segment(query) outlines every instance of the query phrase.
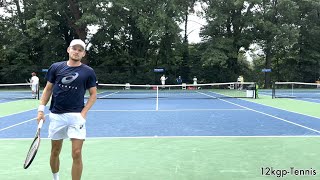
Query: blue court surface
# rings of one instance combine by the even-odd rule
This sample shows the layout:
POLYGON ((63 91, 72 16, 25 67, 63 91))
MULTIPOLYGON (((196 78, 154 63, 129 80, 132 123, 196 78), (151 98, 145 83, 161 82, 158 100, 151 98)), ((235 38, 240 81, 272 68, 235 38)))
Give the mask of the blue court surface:
MULTIPOLYGON (((272 99, 266 94, 259 99, 217 98, 215 94, 211 93, 201 97, 192 98, 184 97, 144 98, 98 99, 87 115, 87 139, 84 146, 83 160, 84 164, 83 179, 88 180, 98 179, 121 180, 207 180, 211 179, 224 180, 242 180, 246 179, 257 180, 265 180, 279 177, 261 172, 270 168, 285 169, 295 168, 316 170, 317 174, 297 175, 293 174, 285 175, 286 179, 298 179, 302 178, 317 179, 320 169, 317 159, 319 146, 317 142, 320 132, 320 117, 317 110, 320 103, 299 100, 272 99), (311 109, 313 113, 303 113, 300 109, 311 109), (286 107, 293 106, 297 106, 296 111, 286 107), (285 105, 279 108, 280 103, 285 105)), ((28 179, 37 180, 50 179, 51 175, 49 163, 50 147, 50 142, 47 138, 49 119, 45 122, 41 132, 42 139, 39 153, 31 166, 25 171, 22 166, 26 154, 36 130, 36 117, 38 100, 34 100, 34 108, 22 110, 19 106, 23 101, 10 100, 0 103, 4 107, 14 113, 8 113, 0 118, 0 145, 2 146, 0 158, 3 159, 0 168, 8 170, 0 175, 0 179, 13 180, 28 179)), ((70 175, 72 159, 70 142, 66 141, 61 154, 61 162, 60 175, 61 179, 71 179, 70 175)))
MULTIPOLYGON (((104 99, 98 100, 88 114, 87 121, 87 137, 132 137, 167 136, 298 136, 307 135, 312 136, 320 134, 320 118, 278 109, 241 99, 232 98, 224 99, 169 99, 158 99, 158 111, 156 108, 156 99, 151 98, 149 99, 104 99)), ((35 128, 35 121, 36 109, 4 117, 0 117, 0 138, 30 138, 34 136, 35 128)), ((47 137, 48 122, 46 122, 43 127, 42 136, 47 137)))

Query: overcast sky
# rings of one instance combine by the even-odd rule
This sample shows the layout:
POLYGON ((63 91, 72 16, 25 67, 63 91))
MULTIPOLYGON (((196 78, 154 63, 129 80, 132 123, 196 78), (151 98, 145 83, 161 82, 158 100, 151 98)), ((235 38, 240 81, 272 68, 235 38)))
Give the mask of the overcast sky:
MULTIPOLYGON (((190 15, 189 17, 188 26, 188 37, 189 43, 197 43, 201 41, 201 39, 199 35, 201 27, 203 27, 203 24, 204 26, 206 22, 205 20, 198 17, 194 15, 190 15)), ((183 31, 181 33, 183 37, 184 35, 184 23, 180 25, 180 27, 183 31)))
MULTIPOLYGON (((199 36, 200 31, 201 27, 202 27, 207 24, 206 23, 205 19, 198 17, 196 14, 197 13, 200 11, 202 12, 202 11, 201 7, 199 3, 196 3, 195 8, 195 14, 190 14, 188 18, 188 37, 189 43, 197 43, 201 41, 201 39, 199 36)), ((184 24, 183 22, 180 26, 180 27, 183 31, 181 33, 183 37, 184 35, 184 24)))
MULTIPOLYGON (((201 39, 199 36, 200 30, 202 26, 206 24, 206 22, 205 20, 198 17, 194 14, 190 14, 188 18, 189 19, 188 24, 188 39, 190 43, 197 43, 201 41, 201 39)), ((196 4, 195 8, 196 12, 201 11, 201 8, 199 4, 196 4)), ((183 23, 179 25, 182 30, 181 35, 184 36, 184 23, 183 23)), ((0 8, 0 14, 4 14, 4 12, 3 8, 0 8)), ((95 30, 91 29, 93 27, 89 27, 90 30, 94 30, 90 33, 94 33, 95 30)))

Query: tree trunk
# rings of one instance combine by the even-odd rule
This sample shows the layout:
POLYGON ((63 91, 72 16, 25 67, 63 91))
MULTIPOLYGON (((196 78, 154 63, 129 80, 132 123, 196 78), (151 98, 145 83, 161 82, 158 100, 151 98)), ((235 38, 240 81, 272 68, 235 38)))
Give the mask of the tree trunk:
MULTIPOLYGON (((86 24, 76 25, 76 22, 81 19, 82 15, 82 13, 80 9, 79 4, 77 1, 78 0, 68 0, 69 5, 70 7, 70 11, 72 15, 72 17, 68 18, 68 23, 74 30, 76 34, 76 38, 78 38, 84 41, 86 40, 87 34, 87 29, 86 24)), ((87 64, 88 64, 88 61, 86 56, 82 59, 82 63, 87 64)))
POLYGON ((187 35, 188 27, 188 14, 189 16, 188 8, 190 7, 186 6, 185 11, 185 20, 184 18, 185 24, 185 35, 184 39, 183 46, 182 61, 183 59, 182 67, 180 68, 180 72, 182 76, 183 79, 188 79, 189 73, 189 68, 188 64, 189 60, 189 56, 188 39, 188 33, 187 35))
POLYGON ((70 11, 73 17, 71 18, 69 18, 69 23, 71 26, 75 31, 77 36, 78 36, 77 38, 84 40, 85 40, 87 35, 86 26, 85 24, 81 25, 76 25, 76 22, 81 19, 82 15, 82 13, 81 11, 78 3, 77 0, 68 0, 70 7, 70 11))
MULTIPOLYGON (((272 58, 270 41, 267 41, 267 44, 265 50, 266 57, 265 64, 265 68, 267 69, 271 69, 271 64, 272 58)), ((270 72, 265 72, 265 83, 264 88, 270 88, 271 81, 270 72)))

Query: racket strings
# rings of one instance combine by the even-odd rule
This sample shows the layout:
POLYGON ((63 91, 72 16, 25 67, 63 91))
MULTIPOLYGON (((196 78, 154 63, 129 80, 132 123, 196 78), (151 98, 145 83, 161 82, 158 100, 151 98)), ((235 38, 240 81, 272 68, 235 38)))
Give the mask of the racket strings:
POLYGON ((30 163, 33 159, 37 151, 39 144, 40 142, 38 137, 32 144, 29 150, 25 163, 26 165, 30 163))

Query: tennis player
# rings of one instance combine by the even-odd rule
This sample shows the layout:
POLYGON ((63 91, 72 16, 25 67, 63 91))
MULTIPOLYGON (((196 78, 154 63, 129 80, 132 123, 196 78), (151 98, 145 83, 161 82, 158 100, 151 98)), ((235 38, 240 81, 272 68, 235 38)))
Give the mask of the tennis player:
POLYGON ((177 77, 176 81, 178 85, 182 84, 182 80, 181 76, 178 76, 178 79, 177 77))
POLYGON ((243 88, 244 79, 242 75, 241 75, 237 78, 238 86, 238 90, 242 90, 243 88))
POLYGON ((30 80, 31 85, 32 97, 35 98, 37 97, 38 88, 39 82, 39 78, 37 77, 35 72, 32 72, 31 74, 32 76, 30 80))
POLYGON ((193 85, 197 85, 197 78, 198 77, 194 76, 193 81, 193 85))
POLYGON ((38 112, 37 120, 45 119, 44 112, 45 106, 48 102, 51 96, 51 101, 49 118, 50 122, 49 127, 49 138, 51 138, 51 149, 50 164, 54 180, 59 180, 59 166, 60 162, 59 155, 62 149, 63 139, 70 138, 72 143, 72 155, 73 161, 71 173, 72 175, 72 180, 80 180, 81 178, 83 168, 82 159, 82 149, 83 143, 86 137, 86 114, 95 102, 97 93, 96 86, 96 76, 94 70, 88 66, 81 63, 81 59, 85 56, 85 43, 79 39, 71 40, 70 46, 66 49, 69 55, 69 60, 52 64, 46 75, 47 83, 42 95, 38 112), (84 103, 84 94, 88 88, 90 96, 85 105, 84 103))
POLYGON ((165 81, 169 78, 164 76, 166 75, 162 75, 160 79, 162 85, 165 85, 165 81))

